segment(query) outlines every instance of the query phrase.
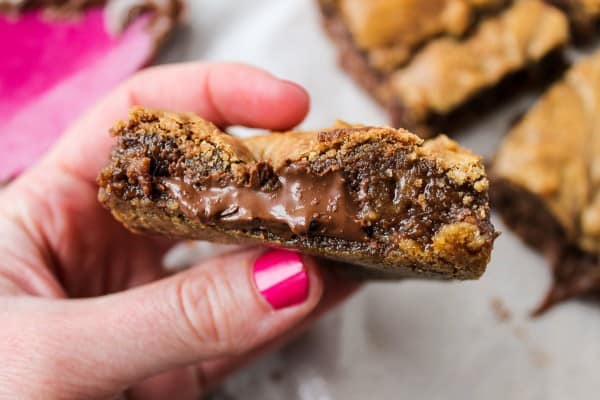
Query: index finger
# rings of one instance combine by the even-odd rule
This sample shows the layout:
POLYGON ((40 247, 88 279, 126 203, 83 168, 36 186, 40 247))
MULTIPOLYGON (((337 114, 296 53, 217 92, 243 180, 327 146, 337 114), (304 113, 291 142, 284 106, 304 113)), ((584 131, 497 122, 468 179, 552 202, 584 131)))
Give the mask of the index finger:
POLYGON ((50 153, 46 160, 89 182, 94 182, 99 171, 106 162, 109 149, 112 143, 107 131, 117 120, 126 118, 128 110, 136 105, 182 112, 186 111, 193 112, 221 126, 236 125, 277 130, 289 129, 302 121, 307 113, 309 106, 308 94, 299 86, 288 81, 281 80, 262 70, 242 64, 222 63, 187 63, 153 67, 139 73, 109 94, 72 126, 50 153))

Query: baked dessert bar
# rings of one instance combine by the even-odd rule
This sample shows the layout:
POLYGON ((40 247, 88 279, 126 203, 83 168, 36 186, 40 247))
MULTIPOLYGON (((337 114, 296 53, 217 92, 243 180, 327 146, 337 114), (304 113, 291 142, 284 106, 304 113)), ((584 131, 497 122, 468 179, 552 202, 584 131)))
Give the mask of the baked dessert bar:
MULTIPOLYGON (((553 57, 570 40, 567 17, 558 9, 540 0, 522 0, 516 2, 498 14, 482 20, 466 38, 447 36, 431 39, 415 52, 407 63, 390 71, 373 68, 372 51, 359 48, 356 36, 352 34, 351 23, 344 18, 341 12, 326 11, 325 16, 326 27, 340 48, 342 66, 380 102, 390 111, 393 124, 411 129, 425 137, 437 132, 451 130, 450 122, 459 119, 454 115, 473 108, 464 105, 474 106, 492 89, 512 78, 521 71, 533 69, 553 57)), ((410 27, 420 26, 421 20, 415 20, 410 27)))
POLYGON ((364 52, 370 67, 382 72, 388 72, 407 62, 418 47, 433 37, 446 35, 461 36, 469 29, 480 13, 487 12, 500 8, 508 0, 431 0, 427 1, 409 0, 319 0, 323 13, 332 23, 341 22, 350 35, 356 48, 364 52))
POLYGON ((553 304, 569 298, 597 291, 600 287, 600 265, 598 257, 600 249, 600 137, 597 132, 600 125, 600 53, 596 53, 589 58, 579 62, 569 70, 563 80, 553 86, 508 134, 497 153, 493 166, 493 203, 501 212, 507 224, 529 244, 544 252, 550 261, 554 272, 555 284, 539 311, 543 311, 553 304))
POLYGON ((343 123, 322 131, 275 133, 242 140, 226 134, 210 123, 192 114, 180 114, 136 108, 130 114, 129 121, 118 123, 111 131, 118 139, 108 163, 99 176, 99 199, 124 226, 134 231, 180 238, 197 239, 228 243, 250 243, 282 246, 364 267, 360 273, 366 277, 389 278, 417 277, 447 279, 476 279, 485 271, 496 234, 490 220, 488 200, 488 181, 480 158, 444 136, 427 142, 404 130, 381 127, 353 126, 343 123))

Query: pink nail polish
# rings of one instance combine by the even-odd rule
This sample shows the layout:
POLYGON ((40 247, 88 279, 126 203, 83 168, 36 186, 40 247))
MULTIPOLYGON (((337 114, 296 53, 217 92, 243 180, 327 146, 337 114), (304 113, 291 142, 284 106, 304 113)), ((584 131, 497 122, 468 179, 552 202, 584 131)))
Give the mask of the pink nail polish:
POLYGON ((272 307, 276 310, 299 304, 306 300, 308 296, 309 277, 299 254, 286 250, 274 249, 266 252, 259 257, 255 262, 253 270, 254 278, 257 287, 259 291, 272 307))

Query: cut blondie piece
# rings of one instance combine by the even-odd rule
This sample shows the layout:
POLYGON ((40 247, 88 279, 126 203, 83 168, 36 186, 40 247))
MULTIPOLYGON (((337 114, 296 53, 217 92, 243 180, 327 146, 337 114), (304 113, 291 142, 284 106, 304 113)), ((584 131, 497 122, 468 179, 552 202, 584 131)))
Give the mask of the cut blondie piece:
POLYGON ((425 142, 407 131, 381 127, 353 126, 343 123, 322 131, 275 133, 241 140, 222 132, 212 124, 192 114, 177 114, 136 108, 131 112, 129 121, 118 123, 111 132, 119 139, 111 154, 109 163, 99 176, 99 200, 130 230, 179 238, 198 239, 227 243, 251 243, 281 246, 363 267, 360 274, 367 277, 388 278, 416 277, 446 279, 476 279, 485 271, 496 234, 489 218, 488 181, 480 158, 445 137, 425 142))
MULTIPOLYGON (((517 83, 519 74, 535 70, 544 73, 560 58, 560 51, 569 39, 568 19, 560 10, 539 0, 523 0, 516 2, 499 14, 482 20, 469 36, 462 38, 446 36, 429 40, 402 66, 389 71, 376 70, 369 60, 372 53, 361 49, 351 31, 351 25, 338 14, 326 13, 326 26, 340 48, 342 66, 383 105, 390 111, 393 125, 409 128, 425 138, 439 131, 452 131, 452 122, 464 119, 460 114, 472 113, 483 100, 496 97, 493 89, 517 83), (537 69, 542 64, 545 68, 537 69)), ((415 19, 411 27, 418 26, 420 21, 415 19)))
POLYGON ((589 58, 579 62, 569 71, 561 82, 555 84, 508 134, 496 156, 493 166, 493 202, 500 210, 508 226, 512 228, 528 243, 544 252, 550 260, 555 275, 555 285, 540 308, 540 312, 554 304, 568 298, 600 290, 600 267, 598 256, 600 249, 600 136, 597 131, 600 126, 600 53, 596 53, 589 58))

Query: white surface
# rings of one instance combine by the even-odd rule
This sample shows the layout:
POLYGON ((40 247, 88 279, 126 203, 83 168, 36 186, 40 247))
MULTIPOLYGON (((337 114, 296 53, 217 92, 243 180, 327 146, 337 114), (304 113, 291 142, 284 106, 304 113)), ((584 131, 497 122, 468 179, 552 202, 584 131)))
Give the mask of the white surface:
MULTIPOLYGON (((550 279, 545 262, 503 227, 496 217, 495 224, 504 234, 497 240, 492 261, 485 276, 478 282, 456 283, 408 282, 371 284, 348 303, 321 322, 299 340, 276 353, 267 356, 231 379, 223 389, 237 399, 435 399, 585 399, 597 397, 600 390, 597 370, 600 365, 600 308, 594 303, 568 302, 534 321, 527 315, 542 298, 550 279), (509 321, 499 321, 490 304, 498 298, 513 315, 509 321)), ((368 124, 386 123, 386 115, 337 67, 335 50, 322 31, 314 0, 222 0, 204 1, 191 0, 189 25, 180 31, 162 58, 163 62, 186 60, 230 60, 247 62, 267 69, 279 76, 298 82, 308 89, 312 98, 312 110, 303 127, 317 128, 329 125, 337 118, 368 124)), ((456 138, 463 144, 486 155, 492 154, 495 145, 513 117, 531 101, 523 98, 499 113, 486 117, 476 126, 456 138)))

